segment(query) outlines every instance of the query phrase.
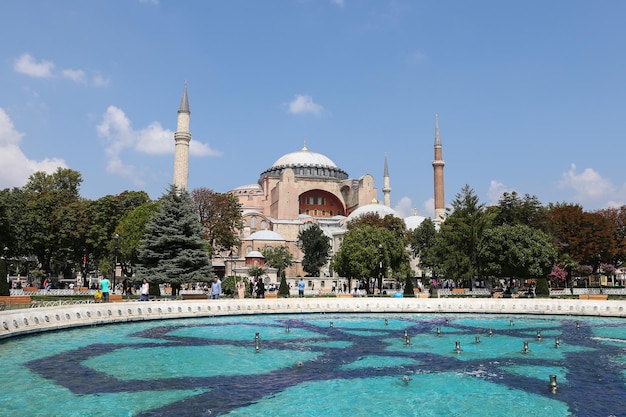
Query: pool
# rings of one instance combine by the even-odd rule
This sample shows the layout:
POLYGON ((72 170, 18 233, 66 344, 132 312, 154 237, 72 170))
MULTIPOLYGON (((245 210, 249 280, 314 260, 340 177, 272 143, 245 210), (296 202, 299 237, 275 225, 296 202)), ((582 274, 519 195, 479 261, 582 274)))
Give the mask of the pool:
POLYGON ((3 416, 366 416, 626 416, 626 326, 621 318, 448 314, 309 314, 303 315, 228 316, 128 323, 80 328, 9 339, 0 343, 3 365, 0 389, 3 416), (551 375, 555 375, 559 387, 553 392, 548 386, 551 375))

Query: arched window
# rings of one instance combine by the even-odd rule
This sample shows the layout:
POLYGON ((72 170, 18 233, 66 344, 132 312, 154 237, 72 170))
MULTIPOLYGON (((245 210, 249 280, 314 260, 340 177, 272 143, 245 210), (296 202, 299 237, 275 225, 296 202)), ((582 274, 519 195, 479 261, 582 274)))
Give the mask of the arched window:
POLYGON ((256 216, 252 216, 251 219, 251 227, 252 229, 256 229, 257 225, 257 220, 256 216))

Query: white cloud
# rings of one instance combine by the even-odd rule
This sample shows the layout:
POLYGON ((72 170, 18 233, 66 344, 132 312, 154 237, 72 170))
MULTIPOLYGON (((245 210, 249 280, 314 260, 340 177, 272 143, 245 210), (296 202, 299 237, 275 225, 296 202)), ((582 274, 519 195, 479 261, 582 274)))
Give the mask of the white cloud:
POLYGON ((79 69, 79 70, 66 69, 61 71, 61 73, 62 77, 67 78, 74 81, 74 82, 82 84, 86 84, 86 80, 85 73, 84 71, 79 69))
MULTIPOLYGON (((136 168, 122 161, 121 155, 125 150, 132 149, 138 152, 153 155, 159 155, 174 154, 174 132, 163 128, 160 123, 154 122, 142 129, 137 130, 133 129, 131 122, 122 110, 114 106, 110 106, 102 117, 101 123, 96 128, 99 135, 107 141, 105 151, 108 161, 106 171, 130 178, 140 186, 142 182, 136 168)), ((192 139, 190 143, 190 154, 196 156, 217 156, 222 154, 212 149, 209 145, 192 139)))
POLYGON ((340 7, 344 7, 345 5, 345 1, 343 0, 331 0, 331 3, 335 5, 340 7))
POLYGON ((412 200, 408 197, 404 195, 398 202, 394 208, 400 215, 403 218, 411 216, 413 212, 412 200))
MULTIPOLYGON (((63 78, 68 79, 80 84, 87 84, 88 80, 86 72, 81 69, 61 69, 57 72, 54 71, 55 63, 47 60, 43 60, 37 61, 31 54, 25 53, 15 60, 14 69, 16 72, 37 78, 63 78)), ((110 81, 99 74, 95 74, 92 78, 93 85, 98 86, 107 86, 110 81)))
POLYGON ((322 106, 314 102, 311 96, 298 94, 288 105, 288 112, 292 114, 305 114, 310 113, 315 115, 319 115, 324 110, 322 106))
POLYGON ((16 130, 10 118, 4 109, 0 108, 0 188, 20 187, 26 184, 30 175, 36 172, 41 171, 51 174, 55 172, 58 167, 68 168, 64 160, 56 158, 47 158, 40 161, 29 159, 20 148, 19 145, 24 134, 16 130))
POLYGON ((38 62, 29 53, 23 53, 15 62, 14 69, 18 72, 27 75, 38 78, 49 78, 53 76, 54 63, 50 61, 42 60, 38 62))
POLYGON ((490 183, 487 195, 488 199, 487 205, 489 206, 493 205, 497 205, 502 196, 506 192, 512 192, 507 186, 500 182, 495 180, 491 180, 490 183))
POLYGON ((603 198, 609 194, 615 191, 613 186, 610 181, 602 177, 598 172, 591 168, 584 169, 580 174, 576 173, 576 164, 571 164, 569 171, 563 173, 559 186, 562 188, 572 188, 575 192, 575 199, 584 202, 596 201, 603 198))
POLYGON ((434 197, 429 198, 429 199, 422 203, 422 211, 417 213, 425 217, 429 217, 434 219, 435 215, 434 208, 434 197))

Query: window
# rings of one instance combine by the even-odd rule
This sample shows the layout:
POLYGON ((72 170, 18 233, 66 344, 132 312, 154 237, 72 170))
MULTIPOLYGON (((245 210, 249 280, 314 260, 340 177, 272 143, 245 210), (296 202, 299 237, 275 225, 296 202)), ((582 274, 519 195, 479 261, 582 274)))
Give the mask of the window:
POLYGON ((264 219, 261 223, 261 228, 262 230, 266 230, 267 228, 267 223, 264 219))
POLYGON ((252 229, 256 229, 257 225, 257 220, 256 216, 252 216, 254 217, 251 217, 251 227, 252 229))

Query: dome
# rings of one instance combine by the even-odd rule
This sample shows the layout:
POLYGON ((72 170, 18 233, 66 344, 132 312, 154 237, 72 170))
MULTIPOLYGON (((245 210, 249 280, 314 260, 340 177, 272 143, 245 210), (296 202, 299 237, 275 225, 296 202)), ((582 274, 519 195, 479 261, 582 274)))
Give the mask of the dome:
POLYGON ((285 239, 278 233, 268 230, 261 230, 263 231, 258 231, 251 234, 248 238, 244 239, 245 240, 255 240, 278 241, 284 241, 285 239))
POLYGON ((329 158, 322 154, 308 150, 305 143, 304 147, 299 151, 286 154, 276 160, 272 166, 261 174, 260 179, 268 177, 277 177, 281 175, 285 169, 289 168, 293 170, 295 176, 303 178, 322 178, 338 180, 343 180, 348 178, 348 174, 340 168, 329 158))
POLYGON ((246 256, 246 258, 264 258, 264 257, 261 252, 254 250, 252 251, 250 251, 246 256))
POLYGON ((359 207, 355 210, 347 217, 347 221, 353 220, 363 215, 374 213, 379 215, 379 217, 383 218, 387 215, 392 215, 396 217, 401 218, 399 214, 393 209, 382 204, 372 203, 359 207))
POLYGON ((312 166, 335 168, 337 168, 337 166, 331 159, 320 153, 310 151, 305 147, 300 151, 294 152, 281 156, 272 166, 272 168, 281 167, 289 167, 312 166))
POLYGON ((404 220, 407 230, 415 230, 426 218, 422 216, 414 215, 412 216, 406 217, 404 220))

